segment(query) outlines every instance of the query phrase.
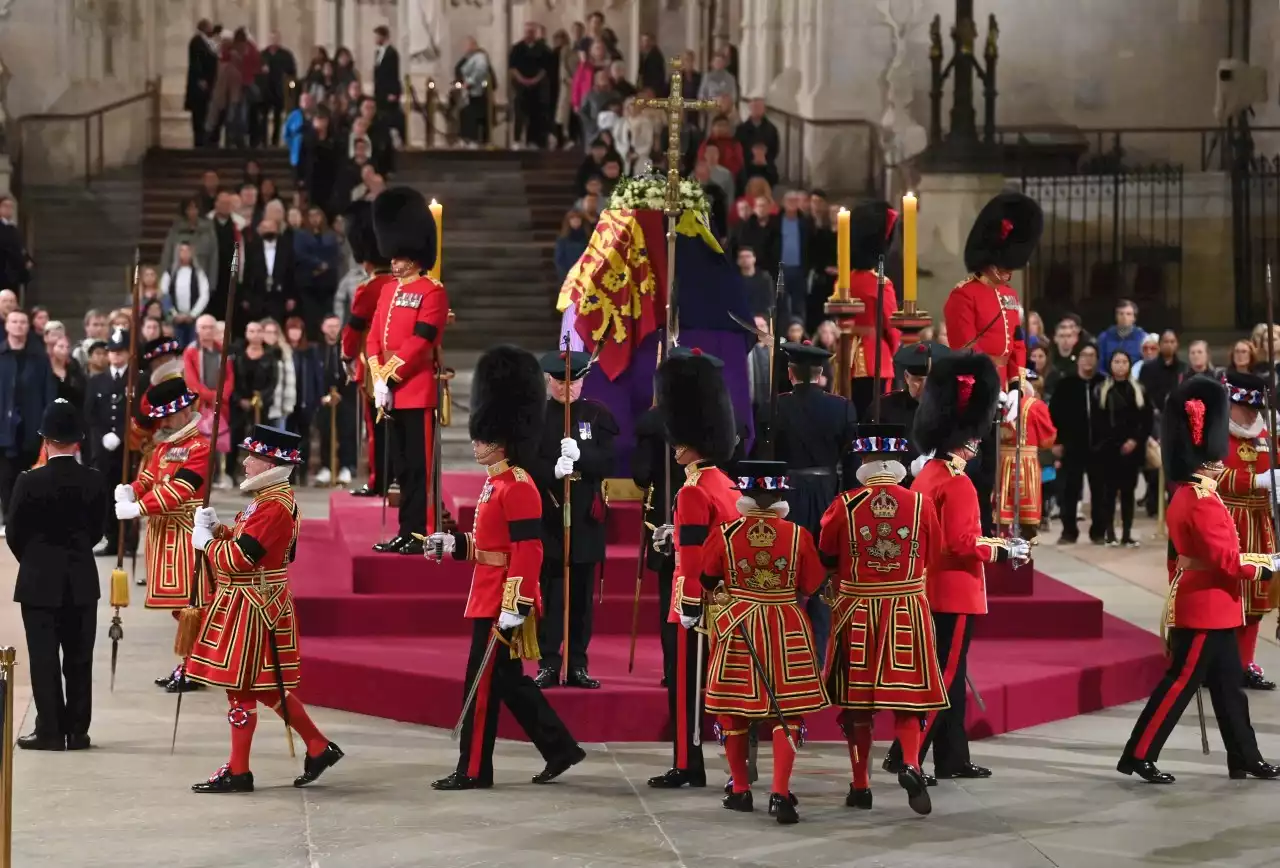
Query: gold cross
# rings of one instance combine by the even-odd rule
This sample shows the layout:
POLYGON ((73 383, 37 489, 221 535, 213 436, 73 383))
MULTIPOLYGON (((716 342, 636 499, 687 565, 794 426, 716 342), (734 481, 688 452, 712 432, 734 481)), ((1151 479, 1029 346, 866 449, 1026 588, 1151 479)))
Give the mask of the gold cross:
POLYGON ((680 135, 685 112, 691 110, 696 111, 711 110, 717 106, 714 100, 684 100, 682 94, 682 58, 675 57, 668 60, 671 71, 669 97, 661 99, 636 98, 636 104, 641 108, 657 108, 667 113, 668 138, 668 153, 667 191, 665 212, 669 215, 678 215, 681 210, 679 206, 680 162, 680 135))

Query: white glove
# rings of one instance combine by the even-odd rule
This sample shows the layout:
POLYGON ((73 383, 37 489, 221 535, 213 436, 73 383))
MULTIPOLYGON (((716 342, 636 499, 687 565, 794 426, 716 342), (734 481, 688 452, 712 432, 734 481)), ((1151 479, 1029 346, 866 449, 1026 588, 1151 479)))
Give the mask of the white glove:
POLYGON ((141 513, 139 505, 135 502, 118 502, 115 505, 115 515, 118 520, 131 520, 139 517, 141 513))
POLYGON ((206 547, 213 539, 212 529, 198 524, 193 528, 192 535, 192 545, 197 550, 203 551, 206 547))
POLYGON ((498 621, 498 630, 504 631, 518 627, 525 621, 526 616, 521 614, 511 613, 504 610, 500 614, 498 621))
MULTIPOLYGON (((1273 573, 1280 573, 1280 554, 1274 554, 1271 556, 1272 560, 1271 569, 1273 573)), ((1278 632, 1280 632, 1280 626, 1278 626, 1278 632)))
POLYGON ((376 407, 382 409, 391 409, 392 405, 392 398, 390 389, 388 383, 382 379, 374 379, 374 398, 376 407))
POLYGON ((1024 539, 1014 538, 1009 541, 1009 549, 1010 559, 1016 562, 1026 562, 1030 557, 1030 543, 1024 539))
POLYGON ((109 451, 115 451, 121 444, 121 438, 113 432, 107 432, 103 437, 101 441, 104 448, 109 451))
POLYGON ((680 619, 681 626, 686 629, 693 629, 698 621, 698 617, 681 614, 680 619))
POLYGON ((573 462, 580 460, 581 455, 579 447, 575 439, 571 438, 565 438, 561 440, 561 456, 569 458, 573 462))
POLYGON ((194 517, 194 526, 211 530, 219 524, 216 510, 212 507, 200 507, 195 510, 194 517))
POLYGON ((445 555, 452 555, 456 548, 456 541, 452 533, 442 532, 437 532, 428 536, 424 546, 424 556, 437 562, 442 561, 445 555))
POLYGON ((136 496, 132 487, 127 484, 118 484, 114 490, 114 501, 117 503, 131 503, 136 500, 136 496))
POLYGON ((660 553, 664 553, 669 549, 674 531, 673 525, 668 524, 664 524, 653 529, 652 545, 655 551, 660 553))
POLYGON ((1280 476, 1280 468, 1274 468, 1272 469, 1255 475, 1254 480, 1254 487, 1258 489, 1267 490, 1272 490, 1277 476, 1280 476))
POLYGON ((563 456, 556 461, 555 468, 555 475, 557 479, 562 479, 573 474, 574 470, 574 463, 572 459, 563 456))
POLYGON ((921 455, 911 462, 910 469, 911 475, 915 477, 920 475, 928 461, 934 457, 935 452, 931 451, 921 455))
POLYGON ((1000 403, 1004 410, 1003 422, 1014 423, 1017 417, 1019 404, 1019 393, 1015 388, 1003 393, 1000 403))

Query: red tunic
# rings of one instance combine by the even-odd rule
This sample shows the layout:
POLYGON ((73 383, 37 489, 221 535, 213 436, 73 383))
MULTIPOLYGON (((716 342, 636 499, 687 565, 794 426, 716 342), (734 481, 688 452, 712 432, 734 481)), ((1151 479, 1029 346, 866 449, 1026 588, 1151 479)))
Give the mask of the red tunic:
MULTIPOLYGON (((1224 461, 1228 468, 1218 480, 1218 492, 1236 527, 1240 549, 1249 552, 1275 552, 1276 548, 1272 524, 1270 494, 1267 490, 1255 487, 1255 476, 1271 468, 1268 432, 1264 429, 1260 436, 1251 440, 1244 440, 1233 435, 1229 437, 1229 449, 1224 461)), ((1269 601, 1269 581, 1260 581, 1250 585, 1246 605, 1246 616, 1261 617, 1273 608, 1269 601)))
POLYGON ((1007 550, 1007 542, 1001 539, 982 537, 978 498, 973 483, 964 473, 965 461, 953 454, 946 459, 936 458, 928 461, 910 488, 932 502, 941 532, 941 543, 929 566, 927 590, 931 611, 960 614, 987 614, 984 564, 995 562, 1001 550, 1007 550))
POLYGON ((543 549, 541 538, 541 497, 535 484, 527 471, 503 461, 487 468, 488 474, 477 504, 473 532, 459 535, 464 544, 455 549, 454 558, 476 562, 464 617, 476 619, 497 619, 501 611, 524 614, 540 614, 542 608, 539 581, 543 549))
POLYGON ((1217 480, 1196 476, 1193 482, 1179 485, 1167 509, 1166 518, 1170 543, 1178 554, 1171 580, 1167 604, 1166 626, 1203 630, 1232 629, 1243 625, 1245 601, 1253 581, 1269 576, 1270 554, 1241 553, 1235 524, 1217 492, 1217 480))
POLYGON ((352 298, 350 316, 341 333, 341 352, 344 359, 348 361, 355 360, 357 364, 355 378, 358 383, 363 380, 363 361, 361 357, 365 350, 367 339, 367 334, 376 315, 380 299, 386 287, 395 285, 396 279, 389 272, 377 272, 357 287, 352 298))
POLYGON ((772 717, 771 703, 739 631, 746 630, 784 715, 801 715, 824 708, 828 703, 818 664, 811 626, 798 601, 798 595, 812 596, 823 582, 826 574, 808 531, 768 510, 754 511, 714 530, 702 550, 702 586, 712 592, 723 582, 708 620, 713 626, 705 708, 708 712, 756 718, 772 717))
POLYGON ((236 517, 234 528, 219 526, 205 552, 214 573, 217 589, 191 654, 186 674, 195 681, 230 690, 275 690, 278 686, 269 632, 273 633, 283 685, 291 690, 299 684, 300 651, 293 600, 288 583, 288 564, 293 560, 299 524, 293 492, 286 481, 255 491, 253 500, 236 517))
POLYGON ((393 290, 381 292, 367 342, 368 359, 377 361, 394 394, 394 407, 404 409, 431 409, 437 406, 436 351, 446 325, 449 305, 444 286, 428 276, 420 275, 396 283, 393 290))
POLYGON ((725 474, 715 466, 703 466, 705 462, 696 462, 685 466, 686 481, 677 493, 674 513, 675 567, 668 623, 679 623, 681 613, 695 617, 700 610, 702 599, 700 578, 703 573, 703 549, 712 529, 740 517, 736 506, 740 494, 725 474))
POLYGON ((832 630, 827 684, 832 703, 845 708, 867 710, 887 709, 925 711, 950 707, 938 661, 934 628, 925 591, 926 567, 936 556, 940 530, 928 499, 897 484, 893 476, 871 476, 864 486, 844 493, 832 503, 822 518, 819 547, 825 564, 837 567, 838 595, 832 610, 832 630))
MULTIPOLYGON (((853 270, 850 276, 850 298, 862 301, 864 306, 863 312, 853 317, 854 331, 860 338, 853 353, 851 378, 875 377, 875 345, 877 286, 876 272, 867 270, 853 270)), ((883 330, 881 346, 880 374, 887 384, 892 381, 894 375, 893 358, 901 343, 901 331, 891 325, 891 316, 898 311, 894 284, 886 278, 882 316, 883 330)))
POLYGON ((1026 368, 1027 354, 1025 341, 1015 335, 1021 323, 1021 305, 1017 295, 1010 287, 993 283, 987 277, 971 275, 952 289, 944 305, 944 315, 949 345, 956 349, 970 347, 991 357, 1005 388, 1010 379, 1018 378, 1026 368))
MULTIPOLYGON (((1041 491, 1041 469, 1037 450, 1053 447, 1058 433, 1051 419, 1047 404, 1039 398, 1024 396, 1020 403, 1020 413, 1022 417, 1022 439, 1016 451, 1016 456, 1021 468, 1020 492, 1021 496, 1019 512, 1021 525, 1039 526, 1042 516, 1041 491)), ((1016 427, 1011 423, 1002 423, 996 496, 997 524, 1010 525, 1014 523, 1013 503, 1015 492, 1014 470, 1016 427)))
POLYGON ((149 608, 181 608, 190 605, 195 562, 191 540, 194 510, 202 505, 209 467, 209 441, 199 434, 194 420, 169 440, 157 442, 132 485, 143 517, 147 517, 146 556, 147 591, 145 605, 149 608))

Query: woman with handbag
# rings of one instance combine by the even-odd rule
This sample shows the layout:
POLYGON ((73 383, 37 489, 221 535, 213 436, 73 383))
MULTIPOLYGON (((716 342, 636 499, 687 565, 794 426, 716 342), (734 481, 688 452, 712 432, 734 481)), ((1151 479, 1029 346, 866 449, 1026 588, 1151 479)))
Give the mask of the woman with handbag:
POLYGON ((1135 549, 1139 544, 1132 536, 1136 486, 1138 475, 1146 460, 1145 446, 1151 434, 1153 417, 1151 404, 1140 384, 1131 378, 1131 359, 1124 350, 1115 350, 1109 362, 1109 377, 1097 387, 1096 411, 1093 416, 1095 452, 1102 468, 1103 483, 1101 516, 1105 523, 1105 544, 1109 546, 1123 545, 1135 549), (1117 542, 1114 525, 1114 512, 1117 498, 1120 502, 1122 537, 1117 542))

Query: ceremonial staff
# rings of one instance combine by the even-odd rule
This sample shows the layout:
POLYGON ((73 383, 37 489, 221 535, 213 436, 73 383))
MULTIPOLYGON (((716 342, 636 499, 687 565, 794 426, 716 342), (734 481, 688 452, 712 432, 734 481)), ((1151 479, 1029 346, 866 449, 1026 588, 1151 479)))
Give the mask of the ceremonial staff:
POLYGON ((882 384, 881 369, 884 322, 883 318, 884 296, 886 288, 885 265, 885 255, 879 255, 877 269, 877 284, 874 335, 875 335, 874 372, 872 411, 872 423, 879 423, 882 392, 882 384))
MULTIPOLYGON (((559 678, 561 684, 567 684, 567 671, 569 655, 570 589, 571 557, 571 487, 573 474, 566 474, 563 479, 562 524, 563 528, 562 551, 563 581, 563 619, 561 663, 559 678)), ((563 340, 565 367, 563 404, 564 408, 563 437, 567 439, 571 436, 571 410, 572 358, 569 336, 566 334, 563 340)))
MULTIPOLYGON (((135 247, 132 288, 132 312, 129 348, 129 360, 126 372, 125 414, 122 461, 121 484, 129 485, 131 465, 129 443, 129 427, 132 422, 134 409, 135 387, 138 371, 136 359, 138 330, 137 325, 140 297, 139 275, 140 261, 140 251, 135 247)), ((124 638, 120 609, 129 605, 128 577, 123 569, 129 520, 118 520, 117 563, 111 574, 110 602, 114 609, 108 634, 111 641, 110 690, 114 691, 117 670, 119 642, 124 638)))
MULTIPOLYGON (((1268 414, 1268 423, 1269 469, 1273 474, 1277 466, 1277 413, 1276 409, 1277 379, 1274 332, 1275 328, 1273 289, 1271 264, 1268 260, 1266 265, 1265 278, 1265 295, 1267 310, 1267 337, 1269 392, 1267 404, 1268 414)), ((1268 486, 1271 508, 1271 525, 1273 536, 1273 549, 1280 540, 1280 514, 1278 516, 1276 488, 1274 484, 1268 486)), ((1280 582, 1273 578, 1269 590, 1269 601, 1273 606, 1280 601, 1280 582)), ((1280 625, 1277 626, 1277 636, 1280 637, 1280 625)))
POLYGON ((330 420, 330 453, 329 458, 331 473, 331 486, 337 486, 339 473, 338 463, 339 459, 337 422, 337 406, 341 399, 339 391, 336 387, 331 386, 327 397, 328 401, 330 420))
MULTIPOLYGON (((200 603, 206 556, 202 550, 196 554, 189 605, 180 611, 177 633, 175 639, 174 652, 182 660, 180 678, 185 676, 185 663, 193 648, 203 620, 203 613, 200 603)), ((218 460, 217 444, 224 400, 224 392, 230 341, 230 335, 224 334, 221 346, 210 441, 209 457, 204 484, 203 507, 208 507, 218 460)), ((233 249, 230 267, 230 276, 224 322, 229 327, 233 317, 239 264, 239 247, 233 249)), ((175 750, 183 693, 178 690, 173 732, 171 743, 171 755, 175 750)))

